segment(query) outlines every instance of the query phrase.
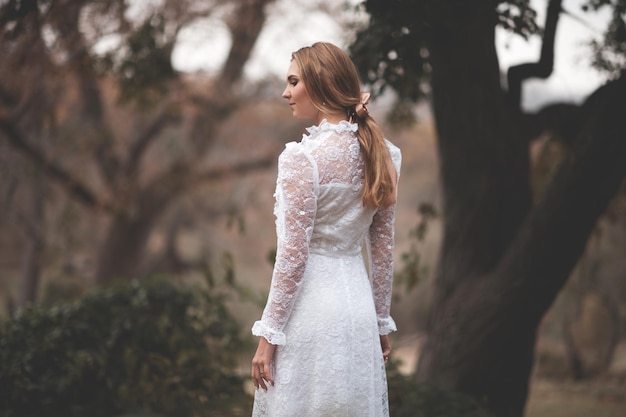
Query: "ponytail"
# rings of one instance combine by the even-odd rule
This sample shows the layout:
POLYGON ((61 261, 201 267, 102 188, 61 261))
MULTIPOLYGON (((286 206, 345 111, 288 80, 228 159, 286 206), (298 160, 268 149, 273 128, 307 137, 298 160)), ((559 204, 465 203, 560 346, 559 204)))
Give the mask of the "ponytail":
POLYGON ((396 172, 387 146, 382 131, 371 116, 370 117, 365 111, 364 118, 354 114, 358 127, 357 135, 365 160, 365 167, 364 182, 361 196, 363 205, 378 208, 385 208, 390 206, 396 202, 396 172))

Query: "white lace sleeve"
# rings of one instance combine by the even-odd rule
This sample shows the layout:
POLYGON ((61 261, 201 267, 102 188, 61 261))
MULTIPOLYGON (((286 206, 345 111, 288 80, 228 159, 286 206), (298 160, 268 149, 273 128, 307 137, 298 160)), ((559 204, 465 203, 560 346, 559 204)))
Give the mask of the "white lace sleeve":
MULTIPOLYGON (((380 334, 385 335, 397 330, 395 322, 390 315, 393 275, 393 257, 395 213, 396 203, 391 206, 380 210, 375 214, 369 231, 370 259, 372 282, 372 287, 380 334)), ((400 150, 389 143, 390 151, 398 176, 400 171, 401 157, 400 150)))
POLYGON ((252 333, 257 336, 264 336, 271 344, 282 345, 286 343, 286 338, 282 330, 291 312, 306 265, 309 253, 309 243, 311 238, 317 206, 318 176, 316 164, 309 154, 303 150, 301 144, 289 143, 279 158, 274 211, 276 217, 277 251, 269 295, 261 320, 254 323, 252 333))

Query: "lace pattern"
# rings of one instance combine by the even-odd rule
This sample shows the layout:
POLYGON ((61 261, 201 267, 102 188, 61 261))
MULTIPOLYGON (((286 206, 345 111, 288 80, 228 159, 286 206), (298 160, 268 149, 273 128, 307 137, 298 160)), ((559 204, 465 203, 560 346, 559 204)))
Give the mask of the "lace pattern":
MULTIPOLYGON (((260 320, 254 323, 252 332, 277 345, 273 368, 276 385, 266 392, 256 391, 253 417, 303 416, 316 417, 330 415, 388 417, 385 369, 378 336, 397 330, 390 313, 393 266, 393 234, 395 206, 380 210, 363 207, 360 200, 364 171, 364 163, 356 135, 357 125, 346 122, 331 124, 324 121, 320 125, 309 128, 299 143, 289 143, 279 158, 274 210, 277 234, 277 254, 267 303, 260 320), (370 267, 368 275, 362 254, 363 244, 367 244, 370 267)), ((401 157, 399 149, 387 141, 396 169, 399 173, 401 157)))
MULTIPOLYGON (((380 210, 375 214, 369 230, 369 254, 372 279, 372 285, 380 334, 385 335, 397 330, 396 324, 390 315, 390 309, 393 271, 394 223, 396 204, 380 210)), ((392 159, 399 177, 401 159, 401 155, 398 148, 388 143, 392 159)))
POLYGON ((292 143, 287 144, 285 151, 279 156, 277 185, 275 195, 275 210, 277 237, 277 255, 267 304, 260 322, 256 322, 253 327, 253 334, 265 337, 272 343, 282 345, 286 343, 285 336, 282 331, 294 303, 298 287, 303 275, 309 253, 309 244, 312 234, 317 203, 318 179, 315 161, 303 151, 302 147, 292 143))

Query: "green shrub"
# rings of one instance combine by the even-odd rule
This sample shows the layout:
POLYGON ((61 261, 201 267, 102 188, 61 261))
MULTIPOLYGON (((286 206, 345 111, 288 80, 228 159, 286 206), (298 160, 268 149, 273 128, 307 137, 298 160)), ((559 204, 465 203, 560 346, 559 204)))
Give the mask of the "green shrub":
POLYGON ((390 417, 494 417, 489 413, 474 399, 467 395, 443 390, 427 384, 419 384, 415 382, 413 376, 402 374, 398 368, 398 362, 392 360, 387 367, 390 417))
POLYGON ((84 416, 114 416, 126 413, 156 413, 163 416, 208 416, 233 415, 237 409, 249 409, 250 398, 243 391, 243 379, 234 372, 238 353, 247 347, 241 338, 238 325, 225 306, 225 295, 214 290, 180 288, 162 280, 143 283, 133 282, 94 292, 72 303, 56 305, 50 308, 36 307, 25 310, 0 326, 0 414, 7 417, 84 416))

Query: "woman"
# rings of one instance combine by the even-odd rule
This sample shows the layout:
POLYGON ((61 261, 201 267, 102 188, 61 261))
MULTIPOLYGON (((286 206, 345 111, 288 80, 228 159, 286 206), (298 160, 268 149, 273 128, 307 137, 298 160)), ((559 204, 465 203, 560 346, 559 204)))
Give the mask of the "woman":
POLYGON ((268 301, 261 318, 252 328, 253 335, 260 336, 258 348, 252 362, 252 378, 256 389, 253 417, 388 416, 388 408, 385 363, 391 350, 388 334, 397 328, 389 314, 391 297, 393 231, 397 184, 401 159, 400 150, 384 139, 381 131, 369 114, 366 106, 369 95, 361 92, 357 70, 346 53, 332 44, 317 43, 293 53, 283 98, 287 99, 294 117, 316 122, 299 143, 288 143, 279 158, 275 213, 278 242, 276 259, 268 301), (363 245, 368 248, 370 277, 364 264, 363 245))

